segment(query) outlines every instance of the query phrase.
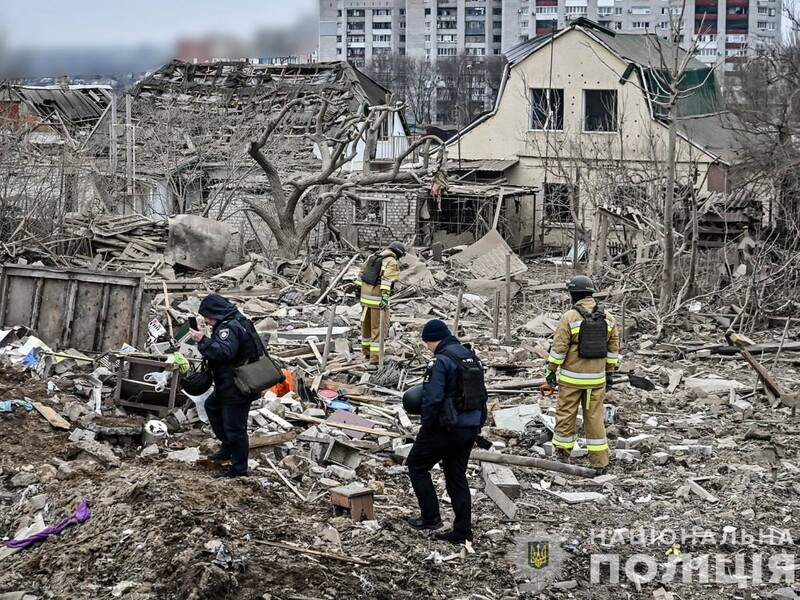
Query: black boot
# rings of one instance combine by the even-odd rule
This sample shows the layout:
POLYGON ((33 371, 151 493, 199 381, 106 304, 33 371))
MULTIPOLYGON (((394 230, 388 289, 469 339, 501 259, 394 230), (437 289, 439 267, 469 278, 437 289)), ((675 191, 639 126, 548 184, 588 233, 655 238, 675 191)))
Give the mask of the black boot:
POLYGON ((429 530, 433 530, 441 528, 443 524, 442 523, 441 519, 427 521, 421 517, 415 517, 407 520, 408 524, 413 528, 420 530, 428 529, 429 530))
POLYGON ((465 533, 454 531, 449 531, 447 532, 441 532, 435 534, 436 539, 450 542, 455 543, 459 543, 472 540, 472 533, 465 533))

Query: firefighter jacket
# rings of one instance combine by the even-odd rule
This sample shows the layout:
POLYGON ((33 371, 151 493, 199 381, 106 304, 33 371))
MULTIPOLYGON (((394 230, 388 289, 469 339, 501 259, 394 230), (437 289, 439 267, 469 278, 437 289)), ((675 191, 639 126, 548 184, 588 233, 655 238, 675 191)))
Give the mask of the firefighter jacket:
POLYGON ((366 261, 362 264, 356 284, 361 287, 360 296, 361 305, 376 308, 381 304, 382 297, 386 297, 388 304, 388 299, 394 284, 400 273, 399 263, 393 251, 388 249, 381 251, 382 261, 380 281, 373 285, 362 282, 361 278, 368 261, 366 261))
MULTIPOLYGON (((619 360, 619 331, 613 318, 607 311, 605 316, 608 330, 607 351, 606 358, 587 359, 578 357, 578 337, 583 316, 573 307, 562 315, 557 326, 548 359, 548 371, 558 371, 559 384, 582 388, 592 388, 605 386, 606 372, 615 370, 619 360)), ((587 297, 577 303, 588 312, 592 312, 597 304, 594 298, 587 297)))

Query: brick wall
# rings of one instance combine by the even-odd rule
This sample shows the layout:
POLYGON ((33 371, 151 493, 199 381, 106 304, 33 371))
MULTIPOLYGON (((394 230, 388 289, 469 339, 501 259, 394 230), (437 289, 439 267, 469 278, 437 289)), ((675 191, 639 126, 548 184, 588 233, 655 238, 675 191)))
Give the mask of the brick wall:
POLYGON ((332 207, 332 220, 334 225, 349 242, 361 248, 374 247, 382 247, 394 240, 409 240, 416 235, 419 206, 420 202, 417 191, 399 190, 371 190, 357 190, 364 202, 357 208, 351 200, 341 199, 332 207))

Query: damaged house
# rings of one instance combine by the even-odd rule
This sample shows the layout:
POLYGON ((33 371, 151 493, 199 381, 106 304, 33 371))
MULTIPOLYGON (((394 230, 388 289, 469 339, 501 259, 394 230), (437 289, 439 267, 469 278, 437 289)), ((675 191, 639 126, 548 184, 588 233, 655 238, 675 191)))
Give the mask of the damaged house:
MULTIPOLYGON (((106 176, 108 192, 125 200, 126 209, 159 219, 172 214, 193 213, 226 222, 239 231, 237 247, 261 250, 270 243, 271 233, 250 210, 254 201, 271 196, 270 180, 247 152, 250 144, 280 120, 280 134, 264 148, 287 180, 320 170, 320 150, 309 134, 316 116, 305 99, 325 96, 328 106, 338 107, 324 114, 319 126, 326 135, 341 121, 352 118, 356 125, 369 114, 371 108, 392 103, 390 92, 345 62, 298 65, 276 65, 227 62, 192 64, 175 60, 154 72, 141 82, 108 113, 92 138, 93 152, 106 176)), ((343 168, 344 173, 377 172, 388 168, 409 149, 412 139, 400 110, 381 120, 378 127, 349 145, 352 158, 343 168)), ((298 216, 309 209, 310 196, 296 206, 298 216)), ((322 239, 328 234, 321 227, 313 233, 322 239)), ((413 151, 408 158, 418 158, 413 151)))
MULTIPOLYGON (((510 184, 541 188, 541 200, 532 219, 541 244, 564 248, 579 236, 589 242, 587 232, 598 229, 604 216, 609 216, 612 231, 627 227, 636 240, 643 229, 655 229, 650 220, 664 190, 668 138, 667 67, 675 54, 684 59, 684 51, 657 35, 613 32, 581 17, 563 30, 534 38, 510 50, 501 90, 493 111, 471 123, 461 134, 447 143, 449 156, 459 155, 466 165, 460 171, 491 161, 510 184)), ((704 204, 722 215, 723 225, 708 222, 700 235, 713 246, 759 223, 758 202, 747 203, 756 209, 745 213, 724 206, 731 189, 729 169, 735 163, 737 145, 731 126, 733 117, 723 110, 721 94, 712 68, 692 58, 687 60, 677 107, 676 176, 676 211, 688 223, 691 205, 704 204)))
POLYGON ((56 223, 57 216, 90 202, 95 196, 95 171, 83 151, 84 145, 112 102, 111 87, 96 85, 70 85, 64 80, 55 85, 45 86, 19 85, 8 83, 0 84, 0 203, 3 224, 26 217, 28 227, 42 234, 51 232, 56 223))

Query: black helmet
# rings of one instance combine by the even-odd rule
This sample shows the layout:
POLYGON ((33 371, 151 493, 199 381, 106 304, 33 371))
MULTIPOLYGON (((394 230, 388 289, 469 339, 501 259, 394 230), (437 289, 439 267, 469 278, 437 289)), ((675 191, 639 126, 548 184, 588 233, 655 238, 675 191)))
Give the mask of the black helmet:
POLYGON ((205 393, 211 386, 213 382, 211 373, 205 370, 199 370, 181 378, 181 387, 186 394, 192 396, 199 396, 205 393))
POLYGON ((389 244, 388 249, 392 250, 396 254, 398 258, 402 258, 406 254, 406 250, 403 243, 398 241, 394 241, 389 244))
POLYGON ((580 275, 572 278, 567 282, 566 287, 569 292, 586 292, 595 293, 595 288, 593 282, 588 276, 580 275))
POLYGON ((417 415, 421 415, 422 403, 422 385, 420 384, 410 388, 404 392, 402 399, 403 408, 408 414, 417 415))

